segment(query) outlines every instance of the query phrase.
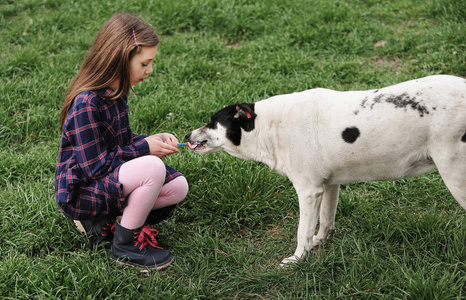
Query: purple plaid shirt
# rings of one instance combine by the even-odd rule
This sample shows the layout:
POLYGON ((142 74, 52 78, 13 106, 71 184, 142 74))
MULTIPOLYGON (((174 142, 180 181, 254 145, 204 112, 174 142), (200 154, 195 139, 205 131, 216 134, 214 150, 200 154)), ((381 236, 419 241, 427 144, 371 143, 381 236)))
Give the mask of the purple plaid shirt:
MULTIPOLYGON (((88 219, 101 214, 105 215, 115 208, 120 210, 126 206, 126 202, 121 185, 118 181, 118 170, 122 164, 132 159, 149 154, 149 144, 143 139, 147 136, 132 134, 129 123, 128 114, 127 97, 123 97, 117 100, 110 100, 106 98, 112 91, 108 89, 104 90, 83 92, 76 97, 64 123, 55 178, 55 192, 58 205, 61 211, 68 217, 74 219, 88 219)), ((167 166, 167 173, 166 182, 182 174, 167 166)))

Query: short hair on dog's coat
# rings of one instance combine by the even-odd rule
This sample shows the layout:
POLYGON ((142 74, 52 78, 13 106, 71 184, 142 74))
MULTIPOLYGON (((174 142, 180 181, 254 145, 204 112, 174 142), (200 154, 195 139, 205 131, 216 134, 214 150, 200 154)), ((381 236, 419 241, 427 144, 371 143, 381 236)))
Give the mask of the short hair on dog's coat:
POLYGON ((210 153, 223 150, 236 157, 263 162, 273 170, 288 177, 298 193, 300 212, 296 250, 293 256, 284 259, 282 263, 296 262, 310 250, 326 239, 330 230, 334 227, 340 184, 358 181, 393 180, 419 175, 436 167, 453 196, 462 207, 466 208, 466 79, 447 75, 436 75, 409 81, 376 90, 342 92, 319 88, 296 93, 275 96, 255 103, 244 103, 227 106, 213 115, 207 125, 197 129, 185 136, 189 143, 200 142, 193 150, 200 154, 210 153), (318 233, 314 236, 319 218, 320 222, 318 233))

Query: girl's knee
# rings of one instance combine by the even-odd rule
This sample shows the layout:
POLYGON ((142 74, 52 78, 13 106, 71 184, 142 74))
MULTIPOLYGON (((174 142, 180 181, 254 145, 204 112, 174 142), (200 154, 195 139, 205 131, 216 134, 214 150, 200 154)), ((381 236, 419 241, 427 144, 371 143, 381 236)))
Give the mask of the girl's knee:
POLYGON ((135 168, 131 171, 136 178, 141 178, 144 184, 152 183, 156 183, 158 185, 162 185, 165 179, 166 174, 166 170, 164 162, 160 158, 151 155, 147 155, 136 159, 134 161, 135 163, 137 160, 137 164, 131 166, 135 168))
POLYGON ((156 203, 156 206, 162 207, 179 203, 185 199, 188 193, 189 187, 187 180, 184 176, 179 176, 164 185, 163 190, 163 194, 156 203))
POLYGON ((156 177, 163 176, 163 178, 165 178, 166 172, 165 164, 164 163, 160 158, 155 156, 149 155, 150 156, 145 156, 141 170, 146 173, 150 175, 150 177, 156 177))
POLYGON ((174 179, 177 180, 178 180, 178 193, 181 199, 180 201, 184 199, 187 195, 189 190, 189 185, 186 178, 184 176, 180 176, 174 179))

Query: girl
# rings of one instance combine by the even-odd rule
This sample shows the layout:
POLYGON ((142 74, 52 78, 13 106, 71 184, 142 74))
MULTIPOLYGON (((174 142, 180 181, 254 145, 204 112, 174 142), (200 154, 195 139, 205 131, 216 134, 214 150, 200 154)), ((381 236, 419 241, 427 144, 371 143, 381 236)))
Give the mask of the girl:
POLYGON ((135 15, 123 13, 115 15, 105 23, 95 39, 88 55, 68 90, 60 116, 62 135, 55 179, 55 190, 58 206, 65 216, 78 221, 94 245, 112 248, 112 258, 123 263, 143 267, 160 269, 169 265, 174 259, 170 252, 159 247, 155 238, 157 231, 143 225, 147 223, 152 224, 160 221, 167 217, 174 206, 186 197, 189 187, 184 176, 169 166, 165 166, 160 157, 178 152, 177 140, 173 135, 166 133, 145 136, 132 134, 128 120, 127 96, 132 87, 142 81, 153 72, 152 65, 160 40, 153 28, 135 15), (121 220, 115 222, 117 216, 122 214, 121 220))

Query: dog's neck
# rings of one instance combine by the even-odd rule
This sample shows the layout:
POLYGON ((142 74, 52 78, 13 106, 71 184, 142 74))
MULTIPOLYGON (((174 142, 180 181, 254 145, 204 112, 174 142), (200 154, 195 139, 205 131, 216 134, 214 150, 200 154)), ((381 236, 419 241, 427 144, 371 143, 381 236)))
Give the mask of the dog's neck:
POLYGON ((259 136, 261 133, 257 128, 250 132, 243 131, 240 145, 236 146, 232 144, 228 146, 224 146, 223 150, 229 154, 238 158, 255 161, 261 162, 269 166, 270 168, 278 173, 283 174, 283 169, 282 171, 283 164, 280 158, 275 154, 276 145, 272 145, 273 141, 259 136))

